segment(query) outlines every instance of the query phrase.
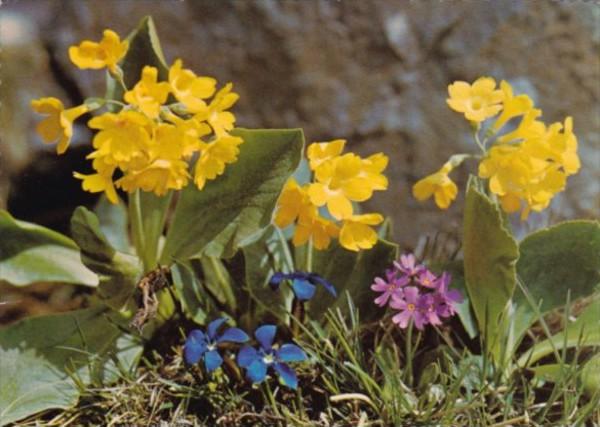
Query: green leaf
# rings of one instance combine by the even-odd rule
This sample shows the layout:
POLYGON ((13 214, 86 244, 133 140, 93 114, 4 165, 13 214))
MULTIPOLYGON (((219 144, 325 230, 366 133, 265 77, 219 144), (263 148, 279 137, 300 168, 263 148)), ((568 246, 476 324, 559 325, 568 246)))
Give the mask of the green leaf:
POLYGON ((337 241, 324 251, 313 251, 313 271, 326 278, 335 286, 338 296, 337 300, 324 290, 319 287, 315 296, 310 302, 309 311, 312 317, 319 318, 330 308, 336 308, 345 309, 347 305, 346 291, 349 293, 363 320, 381 316, 382 312, 373 302, 376 296, 370 287, 376 276, 382 276, 386 269, 390 267, 398 255, 398 245, 380 239, 373 248, 358 252, 350 251, 341 247, 337 241))
POLYGON ((153 193, 138 190, 130 195, 129 202, 129 209, 132 220, 133 233, 137 254, 143 261, 146 272, 151 270, 157 267, 158 254, 159 250, 159 242, 164 230, 167 213, 172 197, 172 191, 164 196, 157 196, 153 193))
POLYGON ((237 162, 227 166, 224 174, 215 180, 208 182, 202 192, 191 184, 183 190, 176 207, 161 259, 163 264, 171 263, 173 259, 182 260, 191 257, 197 257, 203 254, 219 258, 232 256, 238 248, 252 241, 270 224, 273 211, 282 188, 299 163, 304 142, 302 131, 298 129, 284 130, 255 130, 237 129, 232 133, 241 137, 246 141, 240 146, 240 154, 237 162))
MULTIPOLYGON (((572 300, 592 294, 600 282, 600 223, 596 221, 590 221, 578 220, 565 222, 530 234, 520 243, 519 250, 521 255, 517 264, 517 273, 536 303, 541 302, 541 311, 545 312, 564 305, 569 292, 572 300)), ((516 297, 516 302, 520 305, 530 306, 520 292, 516 297)))
POLYGON ((95 214, 83 207, 77 207, 71 219, 71 228, 73 237, 81 249, 81 259, 85 265, 98 275, 100 281, 98 291, 105 302, 117 310, 122 308, 134 292, 137 281, 141 274, 141 265, 137 257, 116 251, 107 241, 100 229, 99 221, 95 214))
POLYGON ((208 320, 208 310, 209 301, 200 281, 191 266, 183 263, 177 262, 171 269, 171 275, 177 296, 181 304, 183 312, 192 320, 199 324, 206 324, 208 320))
POLYGON ((559 351, 565 348, 570 348, 578 346, 600 346, 600 294, 586 307, 572 324, 568 325, 562 332, 558 333, 547 339, 536 344, 518 359, 518 366, 530 366, 537 361, 546 356, 553 353, 555 349, 559 351))
MULTIPOLYGON (((144 66, 152 66, 158 68, 158 81, 168 80, 168 70, 152 18, 148 16, 142 19, 135 30, 132 31, 126 38, 129 42, 129 48, 125 56, 119 65, 123 71, 125 84, 129 90, 140 80, 142 70, 144 66)), ((121 100, 123 96, 124 92, 121 86, 107 73, 107 99, 121 100)))
POLYGON ((93 211, 98 216, 100 230, 104 235, 109 244, 116 249, 127 254, 131 250, 128 237, 128 223, 127 210, 123 203, 114 204, 109 202, 105 196, 101 196, 93 211))
POLYGON ((591 397, 600 393, 600 353, 593 356, 585 365, 581 372, 580 377, 583 388, 590 398, 591 397))
POLYGON ((516 242, 504 225, 504 220, 498 206, 477 188, 477 178, 471 177, 468 184, 464 215, 463 245, 464 259, 464 270, 467 290, 479 325, 480 332, 486 339, 486 344, 488 351, 493 350, 493 354, 500 358, 499 344, 503 326, 500 322, 500 316, 506 309, 512 297, 516 283, 516 272, 515 265, 519 254, 516 242))
POLYGON ((119 326, 124 321, 117 314, 108 312, 105 307, 96 307, 62 314, 36 317, 23 320, 0 331, 0 420, 0 427, 41 411, 53 408, 69 408, 76 404, 79 394, 78 382, 104 384, 115 381, 123 373, 131 373, 141 354, 142 347, 132 336, 124 334, 119 326))
POLYGON ((250 319, 243 324, 256 327, 251 320, 258 319, 272 318, 276 321, 284 322, 287 317, 287 308, 291 299, 291 292, 287 286, 281 286, 276 292, 268 286, 268 281, 275 271, 287 271, 282 268, 284 264, 283 243, 274 227, 269 227, 261 239, 243 248, 245 272, 245 285, 242 290, 242 294, 238 298, 242 315, 250 319))
POLYGON ((0 280, 4 280, 16 286, 23 286, 38 282, 52 282, 69 283, 90 286, 98 286, 98 280, 97 276, 81 263, 78 246, 69 238, 61 234, 38 225, 16 220, 6 211, 0 209, 0 280))

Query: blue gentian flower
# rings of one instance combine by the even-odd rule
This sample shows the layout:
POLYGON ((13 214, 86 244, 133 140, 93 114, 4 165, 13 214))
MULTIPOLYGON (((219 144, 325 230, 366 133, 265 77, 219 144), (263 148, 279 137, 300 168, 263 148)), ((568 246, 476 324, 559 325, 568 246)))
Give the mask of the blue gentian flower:
POLYGON ((301 348, 294 344, 283 344, 278 349, 273 348, 273 342, 276 331, 276 325, 264 325, 256 329, 254 334, 259 344, 259 349, 246 345, 238 352, 237 361, 238 365, 246 369, 246 375, 249 380, 254 383, 261 383, 265 378, 269 367, 273 368, 281 380, 283 384, 293 389, 297 389, 298 380, 294 371, 286 362, 304 361, 308 358, 305 353, 301 348))
POLYGON ((270 287, 274 290, 278 289, 282 281, 291 281, 294 294, 299 300, 304 301, 310 300, 314 296, 317 285, 321 285, 331 294, 335 297, 337 294, 334 286, 327 280, 315 273, 300 272, 299 271, 287 274, 280 272, 274 273, 269 282, 270 287))
POLYGON ((223 360, 218 350, 218 345, 225 342, 240 343, 245 343, 250 339, 247 334, 238 328, 228 328, 220 335, 216 333, 220 327, 226 320, 226 318, 220 318, 211 322, 207 327, 207 331, 205 334, 202 330, 196 329, 192 330, 188 336, 184 348, 184 357, 187 364, 196 364, 202 357, 207 372, 212 372, 222 365, 223 360))

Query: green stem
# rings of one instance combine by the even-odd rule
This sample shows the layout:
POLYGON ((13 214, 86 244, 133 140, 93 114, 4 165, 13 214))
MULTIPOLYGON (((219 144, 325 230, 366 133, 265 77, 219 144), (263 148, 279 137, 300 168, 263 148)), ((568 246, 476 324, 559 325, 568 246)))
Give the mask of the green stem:
POLYGON ((269 385, 267 381, 265 381, 264 386, 264 388, 268 397, 269 402, 272 407, 274 414, 279 417, 281 416, 276 401, 269 385))
POLYGON ((283 251, 285 260, 288 268, 288 272, 290 273, 294 271, 294 262, 286 239, 281 229, 275 226, 279 241, 283 251))
POLYGON ((138 189, 134 192, 129 194, 129 201, 128 205, 129 215, 129 219, 131 223, 132 238, 138 257, 142 260, 144 272, 150 271, 153 267, 145 254, 146 243, 143 228, 140 201, 140 194, 138 189))
POLYGON ((406 369, 406 381, 410 387, 412 386, 413 380, 413 369, 412 360, 413 356, 412 351, 412 339, 413 325, 413 321, 411 318, 408 328, 406 340, 405 345, 406 369))
POLYGON ((306 259, 306 272, 312 272, 313 264, 313 247, 312 238, 310 238, 307 244, 306 259))

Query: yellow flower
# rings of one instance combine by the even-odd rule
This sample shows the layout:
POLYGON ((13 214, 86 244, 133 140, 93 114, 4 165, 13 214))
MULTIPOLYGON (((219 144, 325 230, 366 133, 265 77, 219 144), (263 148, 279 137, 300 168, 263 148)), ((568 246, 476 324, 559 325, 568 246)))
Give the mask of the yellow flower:
POLYGON ((388 187, 388 178, 382 174, 388 164, 389 158, 382 153, 377 153, 363 160, 361 170, 359 177, 367 179, 373 190, 386 190, 388 187))
POLYGON ((311 214, 299 216, 298 220, 292 241, 295 246, 300 246, 312 239, 312 243, 317 250, 324 250, 329 246, 331 239, 337 237, 339 234, 339 229, 335 223, 318 215, 318 211, 315 209, 311 214))
POLYGON ((63 104, 58 98, 48 97, 31 101, 31 108, 37 113, 47 115, 47 117, 38 124, 36 128, 44 143, 54 143, 58 142, 57 149, 57 154, 63 154, 67 149, 73 134, 73 122, 80 116, 88 111, 87 107, 83 105, 65 110, 63 104))
POLYGON ((377 233, 371 226, 380 224, 383 220, 383 216, 379 214, 371 213, 372 214, 354 215, 344 220, 339 237, 339 241, 342 246, 348 250, 357 251, 361 249, 369 249, 374 246, 378 239, 377 233))
POLYGON ((106 67, 114 74, 116 71, 116 64, 125 56, 130 43, 126 40, 121 42, 119 36, 111 30, 104 31, 102 40, 98 43, 90 41, 84 41, 78 46, 71 46, 69 49, 69 57, 74 64, 81 69, 100 69, 106 67))
POLYGON ((151 142, 151 134, 153 123, 144 115, 138 112, 124 110, 118 113, 105 113, 90 120, 88 124, 90 128, 100 130, 93 139, 93 145, 96 150, 87 158, 95 158, 102 157, 106 163, 116 165, 123 171, 135 166, 140 160, 143 164, 147 159, 146 151, 151 142))
POLYGON ((573 132, 573 121, 571 117, 567 117, 564 122, 564 126, 559 123, 555 123, 549 126, 547 139, 550 152, 549 157, 561 166, 567 175, 571 175, 577 173, 580 168, 580 161, 577 152, 577 139, 573 132))
POLYGON ((104 192, 107 198, 111 203, 116 204, 118 203, 118 198, 112 179, 112 173, 109 175, 99 173, 93 174, 82 174, 75 171, 73 174, 75 178, 82 180, 82 188, 86 191, 93 193, 104 192))
POLYGON ((309 161, 310 169, 314 171, 323 163, 340 155, 344 148, 346 141, 342 139, 338 139, 328 142, 316 142, 309 145, 307 151, 307 156, 309 161))
POLYGON ((198 151, 201 146, 199 140, 196 140, 195 147, 191 148, 188 145, 189 141, 185 136, 183 130, 175 125, 167 123, 159 123, 154 129, 153 138, 147 148, 147 154, 152 161, 158 159, 181 160, 185 154, 193 154, 193 150, 198 151))
POLYGON ((225 135, 218 138, 212 142, 204 145, 199 158, 196 163, 194 181, 198 188, 201 189, 205 186, 207 180, 212 180, 224 173, 226 164, 236 163, 239 152, 238 146, 244 142, 242 138, 229 135, 225 135))
POLYGON ((204 100, 212 96, 215 92, 216 80, 210 77, 198 77, 192 70, 182 68, 182 62, 179 58, 171 67, 169 71, 169 81, 172 92, 179 102, 184 104, 187 109, 190 113, 196 113, 208 108, 204 100))
POLYGON ((413 187, 413 194, 416 199, 420 201, 423 201, 434 195, 435 202, 440 209, 447 209, 451 203, 456 197, 458 190, 456 184, 450 179, 448 175, 453 168, 451 163, 447 162, 442 168, 435 173, 428 176, 418 181, 413 187))
POLYGON ((183 119, 171 113, 167 113, 165 116, 166 120, 176 125, 178 129, 182 132, 183 157, 188 158, 201 149, 204 143, 201 138, 212 133, 210 126, 205 123, 199 123, 195 118, 183 119))
POLYGON ((521 218, 525 220, 531 210, 540 211, 546 208, 555 194, 563 190, 566 182, 566 174, 559 169, 559 165, 547 159, 534 156, 524 148, 527 141, 522 145, 498 145, 489 150, 487 157, 479 164, 479 177, 489 179, 489 190, 499 197, 502 207, 508 214, 523 208, 521 218))
POLYGON ((498 137, 498 142, 503 144, 508 143, 512 143, 529 139, 529 140, 534 139, 543 138, 546 132, 546 128, 545 123, 536 119, 543 113, 538 109, 531 109, 526 112, 516 129, 498 137))
POLYGON ((234 103, 239 99, 239 95, 231 91, 233 86, 231 83, 229 83, 217 93, 209 105, 199 111, 194 117, 198 121, 202 122, 206 121, 210 125, 217 136, 221 136, 233 129, 235 121, 235 117, 231 112, 225 111, 233 106, 234 103))
POLYGON ((494 79, 487 77, 481 77, 471 85, 463 81, 459 81, 455 82, 448 87, 450 97, 446 101, 452 110, 463 113, 468 120, 479 123, 490 117, 494 116, 499 113, 502 109, 501 103, 504 97, 503 91, 496 89, 496 83, 494 79))
POLYGON ((284 228, 291 225, 301 216, 307 216, 312 215, 314 210, 316 213, 316 207, 312 204, 305 188, 299 186, 293 178, 290 178, 286 183, 277 203, 277 209, 274 220, 275 224, 280 228, 284 228))
POLYGON ((123 177, 116 181, 117 186, 128 192, 132 192, 137 189, 141 189, 148 192, 152 191, 159 196, 165 195, 170 189, 177 190, 182 189, 189 181, 188 163, 182 160, 158 158, 152 161, 146 166, 140 169, 132 171, 128 171, 123 177))
POLYGON ((522 94, 514 97, 512 88, 508 82, 502 80, 500 87, 504 95, 503 98, 503 107, 502 112, 492 127, 496 130, 500 129, 503 125, 511 119, 520 115, 524 115, 529 111, 533 109, 534 103, 528 95, 522 94))
POLYGON ((366 160, 352 153, 333 158, 319 165, 315 173, 316 182, 309 185, 308 193, 313 204, 317 206, 322 206, 326 204, 331 215, 337 219, 343 219, 352 215, 353 210, 351 201, 364 201, 369 199, 375 190, 384 189, 383 182, 388 183, 380 173, 385 166, 381 156, 373 157, 366 160))
POLYGON ((125 92, 124 99, 127 103, 137 106, 145 114, 149 117, 154 119, 158 117, 161 105, 165 103, 171 88, 167 82, 163 82, 157 83, 158 73, 157 67, 145 66, 142 71, 141 80, 136 84, 132 90, 125 92))
POLYGON ((314 247, 320 250, 326 249, 329 245, 332 238, 337 237, 339 233, 339 228, 331 221, 324 218, 320 217, 317 207, 312 204, 305 188, 299 186, 293 178, 290 178, 286 184, 278 201, 277 209, 274 221, 279 228, 284 228, 296 223, 296 227, 292 241, 295 246, 300 246, 307 243, 311 238, 314 247))

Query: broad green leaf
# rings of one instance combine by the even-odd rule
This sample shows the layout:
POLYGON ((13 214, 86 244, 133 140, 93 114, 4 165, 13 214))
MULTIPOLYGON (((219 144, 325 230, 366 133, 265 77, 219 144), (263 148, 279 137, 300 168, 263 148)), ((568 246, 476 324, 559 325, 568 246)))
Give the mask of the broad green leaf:
MULTIPOLYGON (((135 30, 132 31, 126 38, 129 42, 129 48, 125 56, 119 65, 123 71, 125 84, 129 90, 140 80, 142 70, 144 66, 152 66, 158 68, 158 81, 168 80, 168 70, 152 18, 148 16, 142 19, 135 30)), ((121 86, 107 73, 107 99, 121 100, 124 92, 121 86)))
POLYGON ((100 230, 104 235, 110 245, 119 251, 126 253, 130 252, 130 246, 128 236, 128 223, 127 210, 123 203, 114 204, 109 202, 105 196, 101 196, 93 211, 97 215, 99 222, 100 230))
POLYGON ((572 324, 568 325, 562 332, 558 333, 547 339, 536 344, 528 351, 519 358, 518 366, 530 366, 537 361, 546 356, 553 353, 555 349, 559 351, 565 348, 571 348, 577 346, 600 346, 600 296, 597 296, 582 312, 572 324))
MULTIPOLYGON (((565 222, 530 234, 519 245, 520 256, 517 266, 517 273, 536 303, 541 300, 541 311, 545 312, 564 305, 569 292, 572 300, 592 294, 600 283, 600 223, 596 221, 586 221, 581 220, 565 222)), ((529 306, 522 294, 518 293, 516 297, 517 304, 529 306)))
POLYGON ((372 302, 377 295, 369 288, 375 277, 383 275, 386 269, 390 267, 398 255, 398 245, 380 239, 373 248, 356 252, 347 250, 340 246, 337 241, 324 251, 313 251, 313 271, 328 279, 336 288, 338 296, 337 300, 324 290, 319 288, 310 303, 309 309, 312 316, 319 319, 329 308, 337 308, 343 309, 347 306, 346 291, 350 294, 352 300, 359 311, 361 319, 369 319, 381 315, 382 311, 372 302))
POLYGON ((107 241, 100 229, 99 221, 95 214, 83 207, 77 207, 71 219, 71 229, 73 237, 81 249, 81 259, 86 266, 98 275, 99 281, 98 292, 105 302, 115 309, 121 309, 134 292, 137 281, 141 274, 141 266, 137 257, 116 251, 107 241))
POLYGON ((23 286, 38 282, 52 282, 69 283, 90 286, 98 286, 98 281, 96 275, 81 263, 78 246, 69 238, 59 233, 38 225, 16 220, 6 211, 0 209, 0 279, 17 286, 23 286))
POLYGON ((558 382, 565 375, 566 371, 570 369, 570 365, 562 365, 557 363, 555 364, 549 364, 541 365, 529 368, 533 372, 535 376, 546 381, 553 382, 558 382))
POLYGON ((498 347, 503 326, 500 322, 500 315, 505 311, 514 291, 516 283, 516 272, 515 265, 519 254, 516 242, 504 225, 504 220, 498 206, 477 188, 477 178, 471 177, 468 184, 464 215, 463 237, 464 269, 467 290, 479 325, 480 332, 486 339, 486 345, 499 359, 501 351, 498 347))
POLYGON ((210 303, 199 279, 191 266, 179 262, 171 267, 171 274, 174 286, 183 311, 190 319, 199 324, 206 324, 208 320, 208 307, 210 303))
POLYGON ((53 408, 69 408, 76 404, 80 392, 74 379, 85 384, 106 384, 117 380, 121 373, 131 373, 141 354, 142 346, 131 336, 124 334, 119 326, 124 321, 117 314, 107 311, 106 307, 96 307, 62 314, 29 318, 0 330, 0 417, 0 427, 41 411, 53 408))
POLYGON ((219 303, 225 306, 230 313, 234 313, 237 308, 237 302, 233 291, 234 284, 229 272, 220 259, 208 256, 204 256, 199 259, 203 276, 204 286, 219 303))
POLYGON ((235 163, 227 166, 224 174, 216 179, 208 182, 203 190, 199 191, 194 185, 190 185, 182 191, 174 213, 173 221, 169 229, 161 260, 163 264, 169 264, 175 259, 181 260, 191 257, 197 257, 204 254, 218 258, 232 256, 238 248, 258 237, 264 228, 269 225, 279 195, 288 178, 298 166, 304 142, 302 131, 298 129, 284 130, 257 130, 237 129, 232 133, 243 138, 245 142, 240 147, 239 160, 235 163))
POLYGON ((595 355, 589 360, 586 363, 580 374, 580 379, 583 387, 585 391, 590 397, 596 394, 600 393, 600 353, 595 355))

